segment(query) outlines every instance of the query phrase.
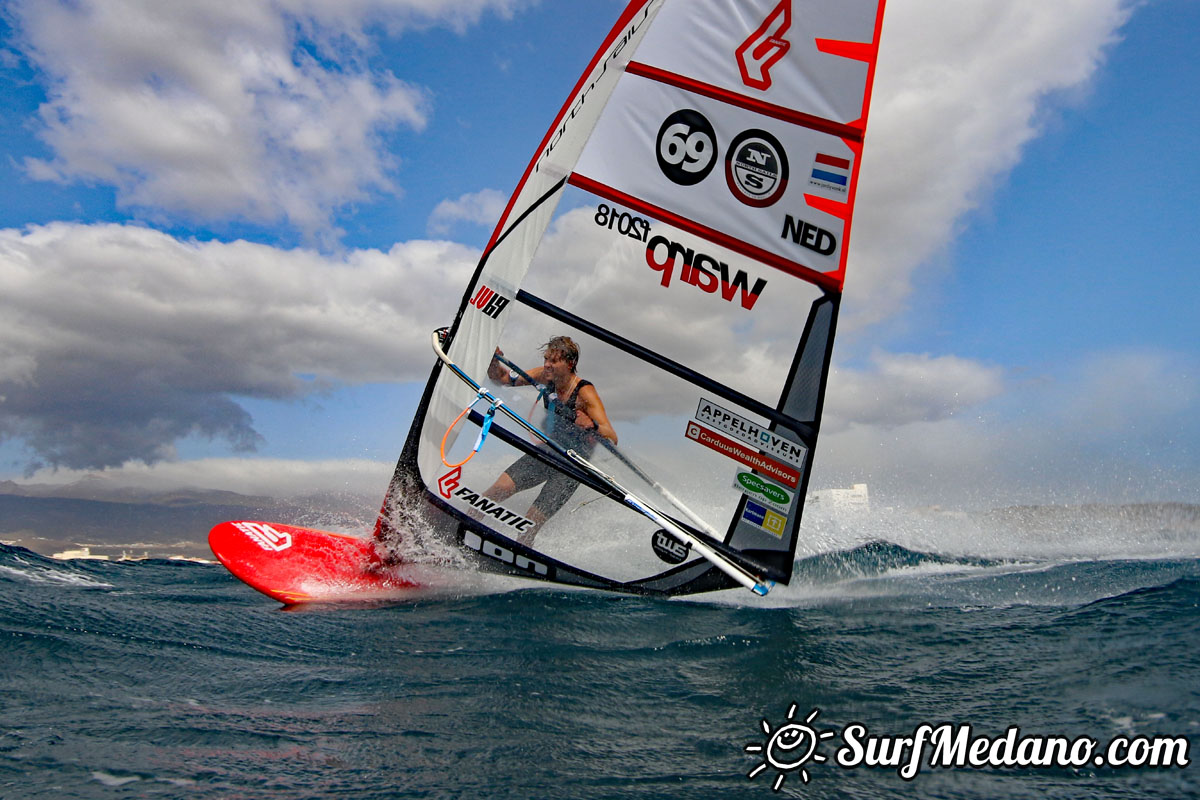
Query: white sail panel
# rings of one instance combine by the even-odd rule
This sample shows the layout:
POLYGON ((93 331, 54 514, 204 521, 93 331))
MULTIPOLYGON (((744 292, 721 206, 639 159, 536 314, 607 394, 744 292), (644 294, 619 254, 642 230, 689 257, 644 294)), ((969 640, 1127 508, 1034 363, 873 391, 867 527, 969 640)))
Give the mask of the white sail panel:
MULTIPOLYGON (((821 290, 709 240, 578 189, 568 189, 561 206, 571 209, 555 218, 539 248, 522 289, 528 293, 582 317, 598 326, 773 407, 780 402, 792 357, 803 333, 803 311, 822 295, 821 290)), ((641 385, 637 397, 623 391, 624 407, 650 412, 662 409, 661 391, 652 383, 641 385)), ((619 368, 610 373, 623 384, 619 368)), ((596 369, 595 360, 589 356, 589 372, 596 369)))
MULTIPOLYGON (((546 135, 492 237, 487 250, 486 265, 468 287, 466 300, 481 297, 479 305, 469 305, 459 317, 449 356, 470 375, 484 375, 506 320, 501 310, 513 301, 544 231, 556 207, 562 184, 586 143, 609 96, 661 6, 661 0, 632 3, 620 17, 546 135)), ((445 430, 474 394, 452 376, 439 382, 428 411, 428 427, 432 432, 440 426, 445 430)), ((428 486, 434 486, 430 477, 442 467, 440 434, 432 433, 422 441, 419 461, 428 486)), ((457 429, 450 433, 451 445, 458 434, 457 429)))
POLYGON ((733 4, 722 0, 686 0, 668 3, 636 61, 691 83, 702 83, 735 94, 770 103, 790 111, 845 125, 858 122, 863 114, 868 64, 861 60, 832 54, 826 42, 845 42, 870 45, 875 39, 877 0, 747 0, 733 4))
POLYGON ((612 91, 634 53, 638 51, 643 38, 651 29, 651 24, 663 5, 663 0, 636 0, 631 2, 612 29, 556 118, 539 147, 508 207, 496 226, 488 250, 532 208, 543 202, 547 194, 570 174, 612 91))
POLYGON ((828 187, 810 185, 810 176, 819 155, 843 163, 843 173, 850 175, 856 155, 841 138, 649 80, 627 74, 615 91, 609 106, 614 109, 601 120, 578 162, 574 183, 609 188, 629 202, 658 207, 718 237, 747 244, 746 254, 788 271, 796 264, 820 273, 834 272, 841 266, 846 219, 809 204, 808 195, 830 196, 828 187))

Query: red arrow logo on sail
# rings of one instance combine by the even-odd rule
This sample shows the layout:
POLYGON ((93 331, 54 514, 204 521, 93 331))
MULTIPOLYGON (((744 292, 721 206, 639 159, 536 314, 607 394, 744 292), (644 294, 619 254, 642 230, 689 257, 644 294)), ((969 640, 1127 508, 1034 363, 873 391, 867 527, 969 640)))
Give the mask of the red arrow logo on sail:
POLYGON ((461 466, 456 468, 442 476, 438 481, 438 486, 440 494, 447 499, 451 498, 453 491, 459 487, 461 476, 461 466))
POLYGON ((781 0, 778 6, 770 13, 757 30, 735 50, 743 82, 749 87, 766 91, 771 85, 770 69, 787 53, 791 45, 783 37, 790 27, 791 21, 791 0, 781 0))

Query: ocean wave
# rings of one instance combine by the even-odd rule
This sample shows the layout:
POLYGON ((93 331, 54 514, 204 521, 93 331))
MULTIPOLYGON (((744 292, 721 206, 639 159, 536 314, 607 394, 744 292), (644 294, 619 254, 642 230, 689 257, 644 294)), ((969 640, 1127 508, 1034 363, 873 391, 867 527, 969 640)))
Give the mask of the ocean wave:
POLYGON ((49 584, 97 589, 112 589, 113 585, 66 564, 48 559, 24 548, 7 545, 0 545, 0 577, 40 584, 49 584))
POLYGON ((946 555, 909 549, 901 545, 881 540, 874 540, 849 549, 809 556, 799 559, 795 563, 794 577, 813 582, 833 582, 878 576, 902 570, 912 571, 921 568, 934 568, 939 571, 949 571, 1000 566, 1011 562, 994 559, 946 555))

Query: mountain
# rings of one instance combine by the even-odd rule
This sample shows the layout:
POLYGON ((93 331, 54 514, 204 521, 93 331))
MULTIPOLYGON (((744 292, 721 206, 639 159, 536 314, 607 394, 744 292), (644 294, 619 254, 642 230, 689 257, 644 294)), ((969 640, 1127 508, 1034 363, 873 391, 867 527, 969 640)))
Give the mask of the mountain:
POLYGON ((110 486, 105 480, 85 480, 67 485, 0 483, 0 540, 47 555, 64 550, 87 546, 93 554, 118 556, 125 552, 155 556, 212 557, 207 545, 208 530, 222 521, 241 519, 277 520, 350 532, 367 531, 373 526, 379 500, 346 493, 327 493, 284 499, 239 494, 234 492, 182 489, 159 491, 110 486))

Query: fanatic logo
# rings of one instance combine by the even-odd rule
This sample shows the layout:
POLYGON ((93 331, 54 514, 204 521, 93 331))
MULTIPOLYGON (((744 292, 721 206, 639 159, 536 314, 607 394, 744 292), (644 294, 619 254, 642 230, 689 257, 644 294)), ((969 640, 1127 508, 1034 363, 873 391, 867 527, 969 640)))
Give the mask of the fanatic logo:
POLYGON ((290 534, 278 531, 269 524, 253 522, 237 522, 233 525, 251 539, 263 549, 272 552, 280 552, 291 547, 293 542, 290 534))
POLYGON ((770 13, 757 30, 739 46, 735 52, 743 81, 748 87, 764 91, 770 88, 772 81, 769 73, 771 69, 790 49, 790 42, 783 38, 791 24, 791 0, 781 0, 778 6, 770 13))
POLYGON ((457 467, 451 471, 447 473, 438 479, 438 486, 439 492, 445 499, 450 499, 454 490, 459 487, 461 476, 461 467, 457 467))

